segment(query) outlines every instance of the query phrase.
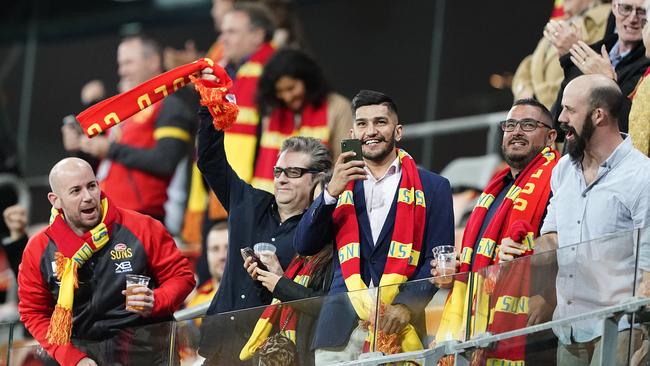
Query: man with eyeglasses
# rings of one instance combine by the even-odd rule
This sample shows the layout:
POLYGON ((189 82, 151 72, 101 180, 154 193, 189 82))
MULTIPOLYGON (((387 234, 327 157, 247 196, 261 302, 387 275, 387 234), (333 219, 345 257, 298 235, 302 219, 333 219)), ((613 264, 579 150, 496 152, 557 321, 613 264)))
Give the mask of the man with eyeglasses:
MULTIPOLYGON (((244 268, 240 250, 260 242, 272 243, 276 248, 275 255, 264 255, 262 259, 269 269, 281 275, 295 254, 292 245, 295 230, 304 212, 310 205, 315 188, 328 173, 332 167, 331 156, 326 146, 316 139, 297 136, 284 141, 274 169, 274 194, 253 187, 240 179, 228 162, 238 156, 226 156, 224 149, 224 132, 213 128, 213 120, 207 108, 203 107, 199 112, 200 126, 198 137, 198 166, 207 182, 228 212, 229 234, 228 257, 219 289, 208 310, 201 328, 202 333, 199 353, 208 360, 205 365, 233 365, 244 364, 239 359, 240 351, 250 336, 256 322, 260 318, 261 310, 251 310, 226 316, 218 314, 270 304, 272 299, 268 292, 260 291, 261 286, 253 281, 244 268)), ((216 80, 211 69, 205 69, 202 74, 205 79, 216 80)))
POLYGON ((362 160, 351 159, 355 152, 344 152, 338 158, 328 185, 302 218, 294 240, 296 251, 302 255, 314 255, 327 246, 335 246, 334 274, 330 291, 321 308, 312 345, 317 365, 354 360, 369 347, 387 353, 405 352, 423 348, 420 339, 424 335, 423 310, 433 294, 432 286, 399 286, 399 291, 380 290, 381 304, 377 324, 372 316, 375 305, 367 288, 392 285, 393 290, 405 281, 428 278, 433 246, 454 244, 453 215, 450 184, 446 179, 417 167, 413 159, 396 145, 402 136, 402 126, 399 122, 396 105, 390 97, 378 91, 362 90, 352 99, 352 110, 355 117, 350 135, 361 141, 362 160), (379 331, 376 338, 372 338, 373 328, 379 331))
MULTIPOLYGON (((650 269, 647 228, 650 224, 650 160, 632 146, 630 137, 620 132, 617 116, 625 97, 613 80, 601 75, 584 75, 568 83, 562 102, 563 109, 559 119, 566 136, 568 155, 560 159, 551 176, 552 198, 549 203, 540 236, 534 240, 537 252, 556 250, 558 272, 556 281, 557 303, 553 319, 558 320, 615 305, 634 295, 635 272, 637 261, 645 280, 650 269), (640 235, 640 249, 637 253, 632 232, 636 229, 644 229, 640 235)), ((603 322, 589 319, 553 329, 560 342, 557 353, 557 365, 589 365, 601 344, 603 322)), ((642 331, 635 327, 631 333, 627 317, 622 317, 618 325, 619 330, 616 365, 627 365, 629 341, 634 339, 633 350, 640 345, 642 331)), ((522 247, 510 242, 507 249, 501 248, 510 255, 501 258, 509 261, 522 247)), ((641 292, 642 297, 649 294, 641 292)))
MULTIPOLYGON (((613 0, 611 9, 615 19, 615 33, 607 36, 599 42, 589 45, 581 41, 574 44, 567 55, 560 58, 560 62, 564 70, 565 77, 554 105, 551 111, 557 120, 562 109, 561 105, 564 88, 572 80, 581 75, 599 74, 616 81, 624 96, 630 95, 635 89, 639 80, 650 64, 650 60, 645 57, 645 48, 642 42, 642 30, 647 21, 646 8, 649 0, 613 0)), ((631 102, 626 98, 619 116, 619 126, 622 132, 628 132, 628 117, 630 110, 631 102)))
MULTIPOLYGON (((515 101, 501 127, 503 132, 502 151, 508 167, 497 173, 481 195, 469 219, 463 235, 460 259, 460 272, 475 272, 474 278, 478 278, 478 273, 486 273, 485 267, 499 263, 501 243, 510 239, 518 227, 526 227, 526 232, 515 240, 524 248, 516 253, 518 257, 533 254, 533 248, 525 244, 538 235, 550 196, 550 179, 552 170, 559 158, 559 153, 553 149, 557 133, 552 127, 552 116, 544 105, 533 99, 521 99, 515 101)), ((489 325, 481 328, 482 321, 476 321, 477 314, 488 314, 488 309, 478 309, 471 317, 474 327, 474 334, 485 332, 500 333, 551 320, 553 296, 537 290, 543 287, 520 280, 529 276, 517 267, 507 274, 501 276, 490 299, 489 309, 497 309, 489 325), (519 314, 501 311, 495 302, 505 297, 528 299, 529 313, 519 314)), ((556 356, 543 350, 554 349, 554 344, 548 344, 547 335, 527 337, 529 346, 526 350, 518 339, 499 342, 496 348, 487 352, 485 357, 494 360, 492 364, 512 365, 525 361, 526 365, 545 365, 556 356)), ((457 318, 458 314, 465 314, 468 307, 466 294, 470 291, 482 290, 475 279, 473 284, 461 278, 446 285, 439 277, 436 283, 439 287, 453 287, 450 298, 443 311, 442 320, 436 338, 436 342, 447 341, 449 334, 465 334, 466 324, 457 318)), ((442 275, 433 261, 431 275, 435 277, 442 275)))

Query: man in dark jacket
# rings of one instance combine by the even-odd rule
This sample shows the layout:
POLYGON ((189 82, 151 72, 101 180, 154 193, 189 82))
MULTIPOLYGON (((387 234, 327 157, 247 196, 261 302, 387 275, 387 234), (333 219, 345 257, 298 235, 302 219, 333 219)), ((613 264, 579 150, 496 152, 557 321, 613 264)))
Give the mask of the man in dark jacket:
MULTIPOLYGON (((453 214, 450 185, 446 179, 426 170, 417 168, 413 160, 405 151, 395 148, 402 135, 402 127, 397 116, 397 107, 389 96, 375 91, 361 90, 351 103, 355 118, 351 134, 362 142, 362 160, 345 160, 357 155, 349 151, 341 154, 336 163, 328 186, 314 202, 300 221, 294 241, 294 247, 300 255, 313 255, 335 241, 337 251, 333 261, 334 273, 329 295, 324 301, 312 347, 316 349, 316 364, 327 364, 357 359, 372 339, 367 324, 373 322, 374 305, 372 300, 360 298, 372 294, 370 287, 385 286, 378 296, 382 300, 377 328, 389 335, 397 334, 400 351, 411 351, 422 347, 419 340, 423 335, 421 314, 434 292, 432 287, 413 285, 404 286, 402 282, 429 277, 433 246, 454 244, 453 214), (365 325, 359 325, 359 320, 365 321, 365 325)), ((382 337, 378 335, 376 344, 382 343, 382 337)), ((378 345, 377 350, 387 352, 378 345)))
MULTIPOLYGON (((239 353, 251 334, 254 326, 261 313, 260 308, 223 315, 219 314, 270 304, 271 296, 264 296, 261 285, 255 284, 244 268, 240 250, 260 242, 272 243, 276 248, 272 263, 266 263, 269 268, 280 267, 285 270, 295 254, 292 246, 294 234, 298 223, 311 202, 313 193, 322 176, 331 169, 331 156, 327 148, 317 140, 300 137, 291 138, 296 143, 284 143, 288 148, 280 153, 274 169, 274 194, 254 188, 239 177, 226 158, 224 146, 224 132, 214 129, 212 116, 205 107, 199 113, 200 124, 198 135, 198 166, 207 182, 229 214, 229 244, 227 261, 219 290, 212 302, 202 325, 202 336, 199 353, 208 360, 206 364, 215 365, 240 365, 239 353)), ((216 79, 209 68, 202 71, 205 79, 212 80, 216 79)))

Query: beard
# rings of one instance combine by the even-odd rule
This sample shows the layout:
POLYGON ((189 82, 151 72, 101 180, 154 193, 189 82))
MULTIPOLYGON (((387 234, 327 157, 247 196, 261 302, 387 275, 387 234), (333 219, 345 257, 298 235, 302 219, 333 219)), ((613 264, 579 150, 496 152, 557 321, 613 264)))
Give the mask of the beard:
MULTIPOLYGON (((502 152, 505 160, 509 167, 519 171, 523 171, 528 165, 544 148, 544 146, 538 146, 532 145, 528 153, 524 154, 508 153, 506 144, 502 144, 502 152)), ((517 139, 514 138, 509 141, 509 143, 517 139)))
POLYGON ((561 123, 561 128, 566 132, 572 132, 573 136, 572 140, 567 140, 566 145, 567 151, 572 161, 575 162, 582 161, 587 144, 591 138, 595 129, 595 127, 590 113, 585 119, 583 126, 582 133, 578 134, 575 128, 569 126, 565 123, 561 123))

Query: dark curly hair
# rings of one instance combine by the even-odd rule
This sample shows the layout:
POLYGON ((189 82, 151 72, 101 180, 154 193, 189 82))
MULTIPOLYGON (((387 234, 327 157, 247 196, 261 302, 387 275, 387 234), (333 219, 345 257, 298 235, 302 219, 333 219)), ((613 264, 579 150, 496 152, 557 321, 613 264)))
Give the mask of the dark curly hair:
POLYGON ((278 80, 285 76, 300 80, 305 84, 305 103, 310 103, 315 107, 319 107, 324 102, 327 95, 330 91, 329 85, 325 79, 321 69, 314 60, 302 51, 291 49, 284 49, 277 52, 266 64, 259 80, 256 99, 259 111, 264 114, 268 114, 274 108, 285 105, 284 103, 276 97, 276 84, 278 80))

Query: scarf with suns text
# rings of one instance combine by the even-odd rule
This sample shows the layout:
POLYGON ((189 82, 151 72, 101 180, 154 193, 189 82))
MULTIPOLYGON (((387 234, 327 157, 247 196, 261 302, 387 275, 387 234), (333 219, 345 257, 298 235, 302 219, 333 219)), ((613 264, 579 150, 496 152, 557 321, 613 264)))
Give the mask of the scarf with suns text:
MULTIPOLYGON (((441 321, 436 337, 437 342, 465 338, 465 326, 470 318, 471 336, 487 331, 495 334, 525 327, 528 315, 529 275, 528 266, 515 265, 499 266, 498 245, 503 238, 510 237, 528 247, 521 256, 531 255, 534 249, 533 236, 538 232, 550 195, 550 175, 560 156, 558 152, 547 147, 539 153, 518 176, 486 228, 482 238, 477 239, 490 205, 505 186, 504 178, 510 171, 509 166, 497 174, 488 185, 479 198, 465 229, 462 242, 460 273, 469 273, 469 279, 474 282, 472 294, 468 293, 468 275, 457 276, 444 308, 441 321), (472 313, 467 315, 468 302, 472 300, 472 313)), ((523 364, 525 356, 525 338, 517 337, 498 342, 496 349, 485 352, 475 352, 472 364, 523 364)), ((453 364, 450 355, 443 364, 453 364)))
POLYGON ((119 220, 119 213, 106 196, 102 195, 101 200, 102 218, 100 223, 80 237, 67 224, 62 212, 54 208, 52 210, 49 227, 45 231, 46 235, 54 242, 58 250, 55 254, 56 276, 60 283, 59 293, 56 305, 50 321, 47 333, 47 339, 50 344, 57 345, 64 345, 69 343, 72 329, 74 290, 78 287, 77 276, 77 270, 97 252, 103 248, 108 242, 111 234, 114 222, 119 220))
MULTIPOLYGON (((390 305, 399 292, 398 285, 407 281, 414 272, 418 264, 423 240, 426 218, 425 198, 416 164, 406 151, 399 148, 397 152, 402 168, 402 178, 398 189, 396 214, 393 234, 384 271, 379 283, 381 298, 380 315, 382 306, 390 305)), ((374 302, 360 274, 360 237, 353 196, 354 181, 351 181, 339 198, 333 216, 333 220, 336 232, 336 243, 341 269, 351 302, 359 318, 364 321, 370 322, 368 336, 363 350, 376 350, 387 354, 412 351, 422 349, 422 345, 414 327, 410 323, 398 335, 388 335, 378 330, 375 342, 371 316, 374 302)))

